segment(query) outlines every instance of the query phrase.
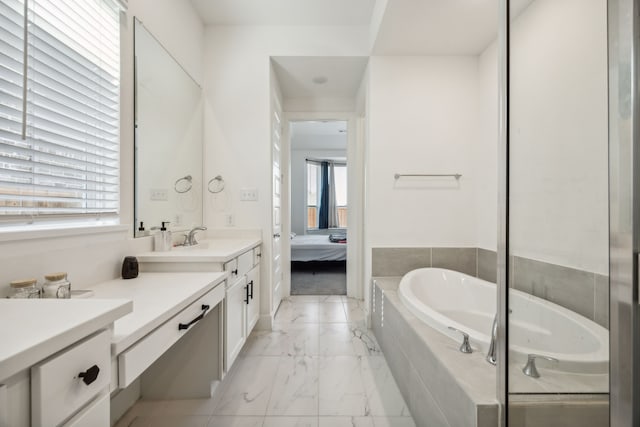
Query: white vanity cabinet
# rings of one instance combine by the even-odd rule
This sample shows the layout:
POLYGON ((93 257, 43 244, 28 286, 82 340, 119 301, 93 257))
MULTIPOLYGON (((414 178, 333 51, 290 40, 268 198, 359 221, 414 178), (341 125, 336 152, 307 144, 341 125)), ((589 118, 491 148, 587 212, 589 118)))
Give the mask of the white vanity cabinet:
POLYGON ((225 314, 225 372, 229 371, 251 332, 259 320, 260 310, 259 262, 260 257, 255 254, 260 251, 258 246, 225 263, 223 268, 230 273, 226 295, 225 314))
POLYGON ((176 248, 167 252, 153 252, 138 254, 141 272, 227 272, 223 318, 223 372, 228 372, 241 350, 247 338, 260 319, 260 266, 261 254, 260 239, 256 237, 235 239, 227 238, 204 240, 198 245, 184 248, 176 248))
POLYGON ((228 371, 241 350, 247 338, 246 327, 246 307, 245 300, 247 293, 246 277, 239 278, 227 288, 225 304, 225 335, 224 339, 225 343, 225 371, 228 371))
POLYGON ((247 334, 248 336, 259 320, 260 310, 260 268, 256 265, 246 275, 247 285, 249 288, 249 297, 247 305, 247 334))
POLYGON ((110 354, 111 334, 109 330, 104 330, 49 358, 31 368, 31 417, 33 426, 109 426, 109 403, 103 398, 109 395, 110 371, 110 354), (74 418, 68 419, 71 414, 75 414, 74 418))
POLYGON ((0 370, 0 427, 43 426, 88 427, 108 427, 110 423, 111 341, 114 322, 132 311, 133 303, 125 300, 73 300, 26 300, 9 299, 0 301, 0 310, 6 322, 13 327, 0 329, 0 370))

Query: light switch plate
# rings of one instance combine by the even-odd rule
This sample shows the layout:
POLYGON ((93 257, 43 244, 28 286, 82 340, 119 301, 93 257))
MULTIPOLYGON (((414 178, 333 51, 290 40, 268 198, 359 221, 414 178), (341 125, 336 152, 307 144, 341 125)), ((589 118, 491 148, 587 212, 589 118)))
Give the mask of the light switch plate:
POLYGON ((150 192, 150 200, 157 201, 167 201, 168 199, 168 189, 151 189, 150 192))
POLYGON ((240 200, 243 201, 257 201, 258 199, 258 189, 254 187, 249 187, 245 188, 241 188, 241 195, 240 200))

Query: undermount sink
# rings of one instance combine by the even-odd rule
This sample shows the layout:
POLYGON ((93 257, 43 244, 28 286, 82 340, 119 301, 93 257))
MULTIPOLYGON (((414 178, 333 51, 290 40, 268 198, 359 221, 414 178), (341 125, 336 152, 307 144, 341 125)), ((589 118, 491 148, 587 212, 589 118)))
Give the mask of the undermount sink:
POLYGON ((202 250, 209 249, 210 247, 210 242, 201 242, 195 245, 191 245, 187 246, 187 245, 176 246, 172 249, 175 250, 202 250))

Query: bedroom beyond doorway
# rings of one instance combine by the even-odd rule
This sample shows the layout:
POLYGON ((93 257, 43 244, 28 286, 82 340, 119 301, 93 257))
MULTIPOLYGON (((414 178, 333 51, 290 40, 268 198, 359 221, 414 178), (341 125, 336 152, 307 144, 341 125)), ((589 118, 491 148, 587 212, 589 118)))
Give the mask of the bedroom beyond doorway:
POLYGON ((291 125, 291 248, 291 295, 346 295, 347 222, 347 121, 329 120, 291 122, 291 125))

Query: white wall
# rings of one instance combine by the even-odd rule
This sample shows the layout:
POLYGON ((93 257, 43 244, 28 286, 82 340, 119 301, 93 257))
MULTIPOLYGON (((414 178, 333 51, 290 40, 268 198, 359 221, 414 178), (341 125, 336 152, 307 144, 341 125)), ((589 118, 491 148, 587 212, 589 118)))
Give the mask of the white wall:
POLYGON ((202 78, 202 66, 203 27, 190 3, 167 0, 129 0, 129 13, 122 23, 121 102, 121 223, 128 225, 124 230, 57 237, 27 239, 21 238, 17 241, 0 241, 0 298, 7 294, 9 281, 25 277, 35 277, 42 280, 44 274, 54 271, 67 271, 73 287, 79 289, 84 286, 112 279, 120 275, 121 261, 124 256, 152 249, 151 238, 132 239, 133 205, 133 15, 138 16, 151 31, 188 70, 194 77, 202 78), (182 28, 178 33, 175 28, 182 28))
MULTIPOLYGON (((206 28, 205 45, 205 181, 219 174, 223 176, 226 182, 225 195, 217 198, 207 195, 205 202, 205 223, 209 226, 224 227, 226 215, 233 214, 237 228, 258 228, 263 230, 263 240, 270 241, 271 219, 271 193, 270 96, 270 56, 360 56, 368 54, 368 28, 331 27, 211 26, 206 28), (258 189, 260 199, 256 202, 240 202, 239 191, 243 187, 254 187, 258 189)), ((271 250, 270 245, 263 245, 263 264, 261 279, 266 289, 270 288, 270 268, 271 250)))
MULTIPOLYGON (((306 190, 307 186, 306 167, 306 158, 319 159, 330 159, 341 158, 346 159, 347 155, 347 150, 301 150, 291 149, 291 231, 301 235, 306 233, 305 225, 307 212, 306 207, 306 190)), ((334 137, 343 139, 346 147, 346 135, 342 137, 338 136, 334 137)))
POLYGON ((512 248, 515 255, 572 267, 602 274, 608 274, 608 218, 607 41, 606 2, 601 0, 537 0, 512 24, 511 90, 511 218, 512 248))
POLYGON ((478 74, 479 94, 478 113, 479 121, 475 147, 475 157, 474 166, 476 182, 475 189, 475 209, 474 214, 476 221, 476 241, 477 247, 497 252, 498 200, 498 137, 499 125, 498 62, 497 43, 493 42, 478 58, 478 74))
POLYGON ((476 245, 475 194, 475 166, 474 145, 478 144, 478 66, 476 57, 385 57, 373 56, 369 66, 369 127, 368 138, 366 233, 369 247, 400 246, 419 246, 470 247, 476 245), (393 180, 395 173, 463 173, 459 182, 452 178, 438 179, 428 178, 393 180))

